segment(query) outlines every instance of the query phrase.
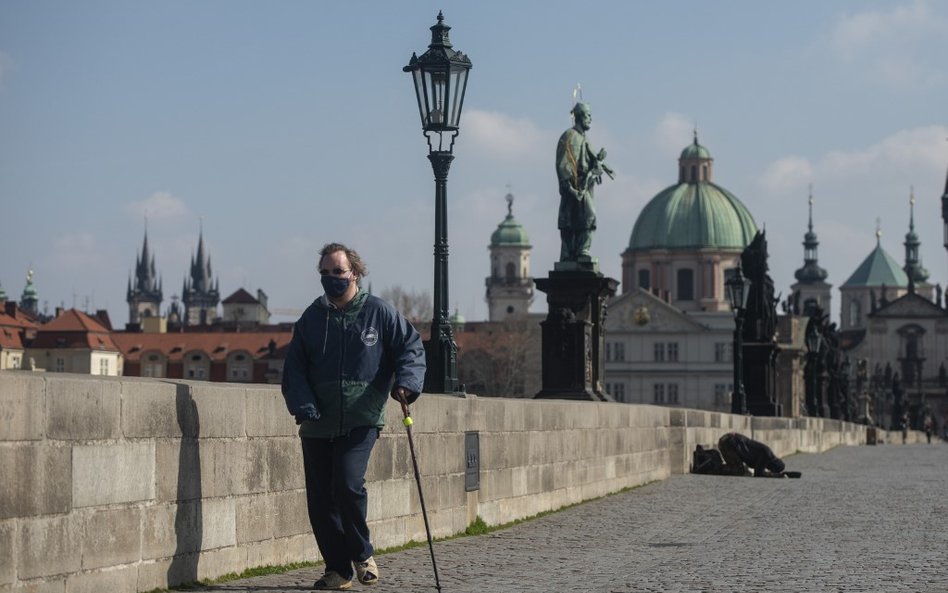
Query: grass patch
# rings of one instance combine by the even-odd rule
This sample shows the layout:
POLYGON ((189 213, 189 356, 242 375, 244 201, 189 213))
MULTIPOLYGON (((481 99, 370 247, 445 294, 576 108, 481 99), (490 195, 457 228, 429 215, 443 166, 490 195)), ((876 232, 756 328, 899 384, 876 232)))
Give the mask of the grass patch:
MULTIPOLYGON (((271 565, 250 568, 238 573, 229 573, 213 579, 206 579, 195 582, 178 585, 167 589, 154 589, 144 593, 170 593, 180 591, 189 591, 204 587, 255 577, 284 573, 305 568, 320 566, 323 562, 306 561, 275 566, 271 565)), ((581 505, 612 496, 628 492, 649 484, 649 482, 636 486, 625 487, 615 492, 550 510, 495 526, 488 525, 479 514, 472 523, 462 532, 454 535, 438 538, 433 541, 448 541, 464 537, 479 536, 502 530, 572 508, 581 505)), ((427 541, 419 541, 411 540, 402 545, 375 550, 375 555, 379 556, 403 551, 427 545, 427 541)))

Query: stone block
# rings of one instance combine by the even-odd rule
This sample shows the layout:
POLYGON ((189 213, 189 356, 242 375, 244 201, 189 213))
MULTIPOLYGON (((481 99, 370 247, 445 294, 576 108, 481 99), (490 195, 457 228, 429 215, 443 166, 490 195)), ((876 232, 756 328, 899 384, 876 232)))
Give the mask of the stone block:
POLYGON ((225 499, 205 499, 201 501, 199 511, 201 515, 201 547, 204 551, 233 546, 237 545, 236 510, 236 501, 233 497, 225 499))
MULTIPOLYGON (((150 506, 142 509, 141 527, 142 537, 141 558, 145 561, 169 557, 179 553, 195 551, 199 548, 201 538, 200 523, 196 503, 182 503, 150 506)), ((150 588, 157 588, 164 585, 159 583, 150 588)))
POLYGON ((179 437, 183 435, 193 436, 197 433, 190 410, 190 397, 187 386, 181 386, 162 381, 127 378, 121 382, 122 398, 122 414, 121 418, 123 434, 128 438, 171 437, 179 437))
POLYGON ((283 398, 279 386, 273 386, 253 385, 246 388, 246 436, 251 437, 270 437, 274 436, 295 437, 298 433, 298 428, 293 417, 288 412, 283 398))
POLYGON ((141 510, 137 508, 125 508, 98 511, 87 514, 84 520, 84 533, 81 550, 83 570, 93 569, 132 563, 141 559, 142 534, 142 525, 141 510))
POLYGON ((290 491, 289 492, 277 493, 272 496, 273 526, 273 537, 278 538, 312 533, 308 518, 305 491, 290 491))
POLYGON ((153 500, 155 496, 155 442, 123 442, 118 444, 102 445, 79 445, 72 449, 72 498, 74 507, 80 507, 153 500))
POLYGON ((72 474, 71 451, 69 447, 50 446, 49 444, 31 444, 23 446, 0 447, 0 476, 15 476, 16 479, 0 479, 0 519, 15 517, 28 517, 68 512, 72 505, 72 491, 68 486, 71 482, 72 474))
POLYGON ((80 549, 81 521, 77 515, 73 515, 24 519, 19 521, 17 557, 17 575, 20 580, 27 580, 33 578, 77 572, 81 565, 81 555, 75 552, 80 549))
POLYGON ((50 579, 41 579, 23 582, 18 585, 10 587, 0 586, 0 593, 68 593, 66 586, 66 577, 58 577, 50 579))
POLYGON ((367 516, 369 521, 379 520, 411 514, 412 491, 415 487, 414 480, 399 479, 373 482, 367 484, 368 496, 368 511, 367 516))
POLYGON ((246 548, 230 547, 201 552, 200 556, 200 560, 198 564, 198 579, 213 579, 229 573, 239 573, 247 567, 246 563, 247 553, 246 548))
POLYGON ((112 439, 121 436, 121 383, 100 378, 72 378, 51 373, 47 377, 46 405, 47 410, 46 436, 51 439, 76 440, 112 439))
MULTIPOLYGON (((273 492, 305 488, 305 477, 300 439, 295 437, 267 439, 267 469, 269 477, 269 491, 273 492)), ((374 450, 373 457, 378 453, 374 450)))
POLYGON ((46 411, 45 382, 43 378, 30 373, 0 372, 0 441, 41 440, 44 435, 45 415, 46 411))
POLYGON ((266 491, 268 484, 267 453, 267 442, 263 439, 250 440, 208 439, 183 439, 170 441, 158 442, 156 470, 158 489, 158 499, 165 502, 198 498, 210 498, 239 495, 266 491))
POLYGON ((396 448, 397 439, 384 430, 375 445, 372 452, 366 474, 367 481, 378 481, 392 479, 394 475, 395 460, 394 459, 396 448))
POLYGON ((239 497, 236 502, 236 518, 237 540, 238 544, 272 539, 274 520, 271 495, 266 494, 239 497))
POLYGON ((191 382, 191 397, 196 407, 199 435, 204 438, 211 437, 242 437, 246 435, 245 420, 246 388, 232 384, 216 385, 205 382, 191 382))
POLYGON ((10 584, 16 581, 16 562, 14 538, 16 531, 14 521, 8 520, 6 521, 0 521, 0 559, 4 559, 0 563, 0 586, 10 584))
POLYGON ((136 591, 138 580, 138 566, 128 566, 111 570, 90 572, 68 575, 66 582, 66 588, 69 593, 96 593, 109 592, 122 593, 136 591))

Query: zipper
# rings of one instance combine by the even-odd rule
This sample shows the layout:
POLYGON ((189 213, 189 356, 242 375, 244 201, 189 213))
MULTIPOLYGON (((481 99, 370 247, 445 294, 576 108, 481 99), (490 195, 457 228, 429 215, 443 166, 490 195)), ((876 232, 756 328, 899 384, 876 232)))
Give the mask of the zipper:
POLYGON ((339 374, 340 407, 339 424, 339 433, 343 434, 345 410, 344 373, 345 368, 347 317, 345 311, 340 311, 341 322, 341 326, 339 374))

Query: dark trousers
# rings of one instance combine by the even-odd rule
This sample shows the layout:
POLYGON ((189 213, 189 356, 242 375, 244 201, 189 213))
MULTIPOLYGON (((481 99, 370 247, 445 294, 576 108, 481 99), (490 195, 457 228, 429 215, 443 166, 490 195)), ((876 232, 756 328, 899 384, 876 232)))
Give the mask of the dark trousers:
POLYGON ((303 452, 308 513, 319 550, 326 564, 326 570, 331 570, 350 580, 353 575, 352 561, 362 562, 374 554, 366 521, 367 497, 364 479, 371 451, 379 435, 379 429, 374 427, 361 427, 353 430, 347 436, 330 439, 301 438, 303 452))

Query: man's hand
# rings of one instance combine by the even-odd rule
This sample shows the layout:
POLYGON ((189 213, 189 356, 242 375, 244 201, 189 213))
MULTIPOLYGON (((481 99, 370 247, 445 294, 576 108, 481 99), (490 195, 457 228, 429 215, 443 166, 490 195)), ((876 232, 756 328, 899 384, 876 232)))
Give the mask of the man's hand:
POLYGON ((418 395, 410 390, 401 386, 396 386, 391 390, 391 395, 396 401, 403 402, 410 404, 414 402, 418 395))

